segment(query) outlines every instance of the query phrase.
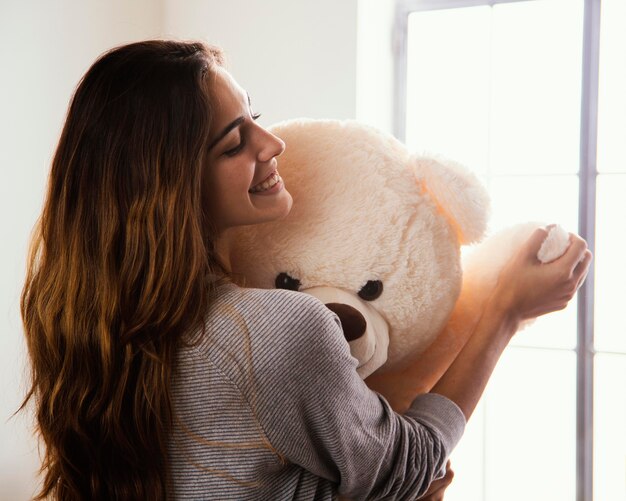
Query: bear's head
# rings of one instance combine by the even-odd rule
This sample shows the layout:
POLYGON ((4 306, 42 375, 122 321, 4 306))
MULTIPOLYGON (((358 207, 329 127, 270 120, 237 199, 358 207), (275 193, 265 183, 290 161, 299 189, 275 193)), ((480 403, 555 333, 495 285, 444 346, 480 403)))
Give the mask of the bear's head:
POLYGON ((431 157, 411 155, 404 145, 391 136, 355 121, 297 119, 277 124, 270 130, 285 142, 286 150, 278 160, 278 170, 294 200, 291 212, 283 220, 232 229, 229 237, 231 271, 243 277, 248 287, 292 289, 315 295, 338 315, 353 355, 359 360, 359 374, 364 377, 381 367, 399 367, 431 342, 447 321, 459 294, 461 282, 460 246, 479 240, 485 231, 488 214, 488 195, 476 177, 458 164, 431 157))

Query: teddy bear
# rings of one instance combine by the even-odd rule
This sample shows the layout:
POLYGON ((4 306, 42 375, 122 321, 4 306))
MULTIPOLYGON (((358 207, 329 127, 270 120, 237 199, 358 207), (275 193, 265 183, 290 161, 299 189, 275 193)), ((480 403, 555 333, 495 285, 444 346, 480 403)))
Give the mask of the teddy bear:
MULTIPOLYGON (((232 272, 246 287, 295 289, 315 296, 338 315, 352 354, 358 361, 358 373, 370 386, 385 395, 397 411, 402 409, 410 395, 429 389, 450 364, 471 333, 482 300, 494 285, 499 271, 509 255, 536 225, 511 231, 487 242, 484 251, 476 252, 466 266, 461 259, 461 247, 479 242, 485 236, 489 215, 489 195, 473 172, 453 161, 440 157, 413 154, 392 136, 354 120, 291 119, 269 128, 286 143, 286 150, 278 159, 278 171, 293 199, 292 211, 282 220, 229 229, 227 248, 232 272), (500 258, 484 260, 490 252, 500 258)), ((545 246, 549 260, 563 250, 563 232, 554 232, 545 246)))

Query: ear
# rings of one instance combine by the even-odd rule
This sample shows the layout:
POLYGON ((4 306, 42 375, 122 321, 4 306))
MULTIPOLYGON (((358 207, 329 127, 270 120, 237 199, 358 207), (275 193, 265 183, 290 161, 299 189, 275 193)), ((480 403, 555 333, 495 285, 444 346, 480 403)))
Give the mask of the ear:
POLYGON ((470 244, 480 241, 485 234, 490 211, 490 202, 488 193, 475 174, 463 166, 450 160, 437 157, 413 155, 411 159, 417 181, 423 191, 428 194, 439 210, 447 219, 456 232, 460 244, 470 244))

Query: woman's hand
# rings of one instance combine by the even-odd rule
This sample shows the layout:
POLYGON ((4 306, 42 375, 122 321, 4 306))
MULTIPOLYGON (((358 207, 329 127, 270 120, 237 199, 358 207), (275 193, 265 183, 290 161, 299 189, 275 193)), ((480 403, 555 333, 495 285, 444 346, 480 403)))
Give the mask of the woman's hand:
POLYGON ((444 492, 451 483, 454 477, 454 473, 451 469, 449 460, 446 465, 446 474, 441 478, 432 482, 424 496, 420 497, 418 501, 443 501, 444 497, 444 492))
POLYGON ((564 309, 572 298, 586 277, 592 256, 584 239, 570 232, 570 245, 565 254, 554 261, 544 264, 538 260, 537 253, 548 233, 548 229, 538 228, 520 250, 505 266, 499 275, 498 284, 492 297, 509 315, 511 319, 517 322, 532 318, 555 311, 564 309))
POLYGON ((511 338, 517 330, 521 321, 565 308, 583 281, 588 271, 591 255, 584 240, 570 233, 571 244, 565 254, 551 263, 543 264, 537 259, 537 253, 547 234, 547 229, 540 228, 536 230, 520 250, 502 269, 494 292, 487 302, 473 333, 455 360, 430 392, 446 396, 457 404, 468 420, 480 398, 498 360, 511 338))

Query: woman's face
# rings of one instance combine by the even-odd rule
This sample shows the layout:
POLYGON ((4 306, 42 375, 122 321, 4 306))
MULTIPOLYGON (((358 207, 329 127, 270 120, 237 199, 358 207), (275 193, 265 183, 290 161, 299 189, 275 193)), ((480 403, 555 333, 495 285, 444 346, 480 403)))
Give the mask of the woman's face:
POLYGON ((211 75, 211 97, 215 112, 211 128, 207 178, 209 211, 219 231, 235 226, 252 224, 270 221, 285 217, 291 209, 292 199, 278 174, 276 157, 284 151, 285 145, 281 140, 256 123, 256 117, 252 112, 248 95, 235 81, 225 69, 217 68, 211 75))

